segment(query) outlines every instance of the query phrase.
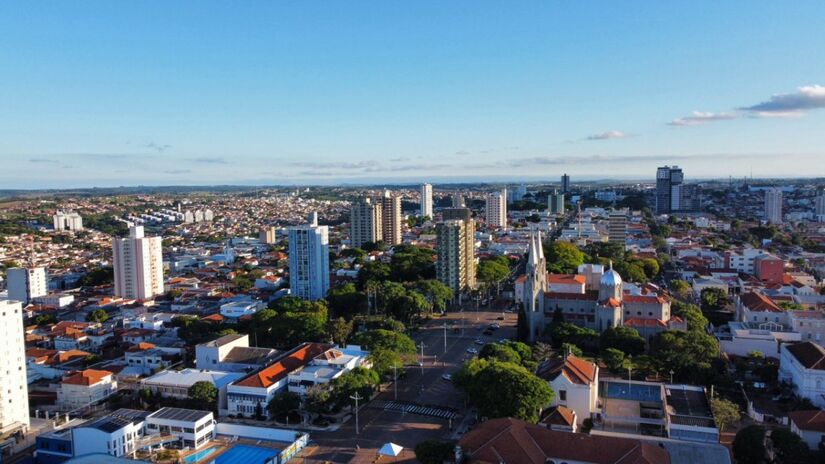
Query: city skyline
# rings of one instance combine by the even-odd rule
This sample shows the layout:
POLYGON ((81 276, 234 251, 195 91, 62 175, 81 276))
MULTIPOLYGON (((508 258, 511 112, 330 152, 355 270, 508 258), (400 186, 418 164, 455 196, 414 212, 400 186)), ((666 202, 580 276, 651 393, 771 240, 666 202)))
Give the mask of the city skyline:
POLYGON ((818 21, 825 13, 825 5, 815 2, 776 5, 739 2, 682 5, 599 3, 561 7, 533 1, 510 9, 494 4, 374 4, 355 2, 342 6, 251 3, 239 8, 213 3, 195 13, 176 3, 135 6, 93 3, 50 9, 10 4, 0 6, 0 19, 7 45, 0 68, 6 78, 0 135, 1 184, 8 188, 59 188, 149 185, 290 185, 351 183, 554 179, 564 172, 578 179, 649 179, 656 165, 678 164, 695 177, 793 177, 825 173, 796 168, 825 157, 825 67, 818 41, 818 21))

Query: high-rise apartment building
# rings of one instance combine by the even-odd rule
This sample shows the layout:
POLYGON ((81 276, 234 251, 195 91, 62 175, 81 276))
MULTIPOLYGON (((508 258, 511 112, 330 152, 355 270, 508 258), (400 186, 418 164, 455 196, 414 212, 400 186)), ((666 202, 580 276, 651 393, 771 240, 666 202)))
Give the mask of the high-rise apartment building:
POLYGON ((164 292, 162 252, 162 237, 145 237, 143 226, 131 226, 129 230, 129 236, 125 238, 113 238, 114 293, 118 296, 129 299, 150 299, 164 292))
POLYGON ((451 206, 454 208, 462 208, 466 206, 465 203, 464 198, 459 191, 455 191, 453 195, 451 197, 451 206))
POLYGON ((772 188, 765 190, 765 201, 764 212, 766 221, 772 224, 780 224, 783 220, 783 215, 782 211, 783 205, 783 196, 782 191, 778 188, 772 188))
POLYGON ((433 217, 433 206, 432 189, 432 185, 427 183, 421 184, 420 193, 420 215, 423 217, 429 217, 431 220, 433 217))
POLYGON ((69 212, 57 211, 53 218, 54 230, 59 231, 67 230, 70 231, 79 231, 83 230, 82 216, 75 212, 69 212))
POLYGON ((609 213, 608 226, 608 242, 619 244, 624 247, 626 241, 627 231, 627 216, 628 212, 627 209, 614 209, 609 213))
POLYGON ((565 210, 565 194, 557 191, 559 190, 555 190, 548 195, 548 209, 551 214, 564 214, 565 210))
POLYGON ((437 245, 437 254, 436 271, 438 280, 452 289, 455 295, 459 295, 476 287, 475 242, 475 228, 469 208, 451 208, 444 211, 443 215, 446 219, 436 225, 437 245))
POLYGON ((328 227, 318 225, 317 220, 311 220, 308 224, 290 227, 288 231, 289 259, 289 274, 291 295, 310 300, 316 300, 325 298, 330 285, 329 248, 328 227))
POLYGON ((687 212, 698 211, 700 208, 700 193, 697 185, 684 185, 684 175, 682 169, 677 166, 665 166, 658 168, 656 177, 655 208, 656 214, 668 214, 676 212, 687 212))
POLYGON ((825 223, 825 189, 820 189, 818 192, 814 202, 815 210, 815 218, 818 222, 825 223))
POLYGON ((37 268, 12 268, 7 271, 7 279, 8 299, 21 302, 24 306, 28 304, 35 298, 48 295, 48 284, 46 272, 44 268, 41 267, 37 268))
POLYGON ((370 242, 375 243, 383 239, 382 205, 373 202, 370 198, 364 198, 354 201, 350 210, 350 243, 353 248, 361 248, 366 243, 370 242))
POLYGON ((561 180, 561 185, 562 193, 570 193, 570 176, 566 173, 562 175, 561 180))
POLYGON ((508 197, 507 199, 509 205, 517 201, 523 200, 527 193, 527 188, 525 184, 520 184, 511 189, 508 189, 508 197))
POLYGON ((505 189, 499 192, 493 192, 487 195, 486 202, 485 215, 487 226, 490 227, 507 228, 507 190, 505 189))
POLYGON ((382 235, 384 243, 390 246, 402 243, 402 225, 401 202, 401 197, 387 190, 381 199, 382 214, 382 235))
POLYGON ((276 235, 276 228, 273 226, 269 226, 261 229, 259 233, 259 241, 264 244, 275 244, 277 240, 276 235))
POLYGON ((2 363, 0 377, 0 437, 19 431, 25 433, 29 426, 29 414, 23 314, 23 307, 19 301, 5 300, 0 300, 0 359, 2 363))

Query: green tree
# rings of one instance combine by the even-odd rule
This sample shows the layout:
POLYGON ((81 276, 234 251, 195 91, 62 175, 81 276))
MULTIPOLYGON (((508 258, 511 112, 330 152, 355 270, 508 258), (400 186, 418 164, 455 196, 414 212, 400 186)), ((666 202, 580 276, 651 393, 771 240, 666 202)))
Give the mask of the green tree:
POLYGON ((706 288, 701 291, 701 308, 705 311, 717 311, 722 309, 727 302, 727 292, 719 288, 706 288))
POLYGON ((491 287, 497 285, 506 279, 510 274, 509 266, 498 260, 492 259, 485 259, 478 262, 476 274, 477 280, 491 287))
POLYGON ((411 338, 405 334, 383 329, 376 329, 360 333, 356 337, 357 342, 368 350, 371 351, 383 349, 401 354, 416 354, 416 345, 411 338))
POLYGON ((81 286, 94 286, 109 285, 113 284, 114 278, 114 272, 112 267, 103 267, 92 270, 81 278, 80 283, 81 286))
POLYGON ((738 423, 740 419, 740 411, 737 404, 725 399, 717 398, 713 398, 710 403, 713 415, 721 433, 730 425, 738 423))
POLYGON ((331 398, 330 386, 318 384, 313 386, 308 389, 305 398, 305 408, 307 412, 319 414, 327 411, 328 410, 331 398))
POLYGON ((92 322, 101 323, 106 322, 109 318, 108 314, 105 310, 101 309, 97 309, 90 312, 86 317, 87 322, 92 322))
POLYGON ((390 265, 391 269, 391 279, 398 282, 415 282, 421 280, 435 278, 435 251, 411 245, 399 245, 394 247, 390 265))
POLYGON ((689 298, 691 291, 691 287, 689 283, 683 280, 675 279, 670 282, 670 288, 673 293, 677 295, 681 298, 685 299, 689 298))
POLYGON ((41 313, 34 317, 33 321, 35 325, 41 326, 57 322, 56 314, 52 313, 41 313))
POLYGON ((555 241, 545 246, 544 254, 545 254, 547 265, 547 270, 552 273, 574 273, 578 271, 578 266, 584 263, 585 254, 581 251, 572 243, 563 241, 555 241))
POLYGON ((447 302, 453 298, 453 292, 448 286, 437 280, 430 279, 419 281, 414 287, 417 292, 424 296, 430 308, 430 311, 444 312, 447 307, 447 302))
POLYGON ((625 368, 625 353, 615 348, 608 348, 601 351, 601 356, 606 365, 610 371, 616 373, 620 371, 625 368))
POLYGON ((301 405, 301 399, 299 395, 285 390, 276 394, 270 401, 267 408, 271 415, 276 417, 288 415, 291 411, 298 410, 301 405))
POLYGON ((699 331, 704 332, 709 323, 708 319, 704 315, 697 305, 683 303, 675 300, 672 304, 672 313, 677 316, 681 317, 687 321, 688 329, 692 331, 699 331))
POLYGON ((378 373, 373 370, 360 367, 357 367, 352 370, 336 378, 331 381, 331 399, 338 409, 345 405, 354 404, 354 402, 350 397, 358 393, 362 398, 366 399, 370 398, 375 388, 380 381, 378 373))
POLYGON ((483 346, 479 353, 479 358, 503 362, 511 362, 515 364, 521 364, 521 356, 513 349, 506 345, 495 343, 491 343, 483 346))
POLYGON ((368 357, 372 364, 372 369, 376 371, 382 378, 391 378, 393 371, 393 366, 395 366, 396 370, 403 370, 404 362, 402 355, 397 352, 385 349, 378 349, 370 352, 368 357))
POLYGON ((346 347, 348 340, 353 329, 353 322, 351 321, 347 322, 343 317, 338 317, 340 318, 330 321, 328 331, 334 343, 335 343, 342 347, 346 347))
POLYGON ((454 444, 449 442, 443 442, 436 440, 427 440, 417 444, 415 447, 416 460, 422 464, 441 464, 446 461, 450 461, 454 452, 454 444))
POLYGON ((188 394, 192 401, 199 407, 206 410, 214 410, 217 406, 218 390, 211 382, 205 381, 197 381, 189 389, 188 394))
POLYGON ((788 429, 782 428, 773 428, 770 433, 770 439, 772 443, 775 454, 775 462, 785 464, 798 464, 814 462, 809 449, 807 445, 799 436, 788 429))
POLYGON ((630 327, 619 326, 609 328, 603 332, 600 337, 600 346, 602 350, 609 348, 614 348, 619 350, 624 353, 636 356, 645 352, 645 339, 639 335, 638 331, 630 327))
POLYGON ((767 464, 765 441, 765 429, 757 425, 750 425, 740 430, 736 435, 733 442, 732 447, 733 454, 737 462, 741 463, 756 464, 767 464))
POLYGON ((329 290, 327 297, 330 312, 333 317, 342 317, 348 320, 357 315, 366 313, 368 308, 368 303, 366 294, 358 291, 353 283, 346 283, 346 284, 334 287, 329 290))
POLYGON ((560 352, 578 357, 583 357, 583 350, 573 343, 565 342, 560 346, 560 352))
POLYGON ((474 359, 463 366, 454 379, 455 385, 467 393, 471 401, 479 410, 480 415, 491 418, 506 417, 514 417, 533 423, 538 421, 540 411, 551 403, 555 395, 547 383, 523 367, 509 362, 489 362, 483 359, 474 359))
POLYGON ((594 352, 598 350, 599 344, 599 336, 597 332, 591 329, 580 327, 574 324, 556 321, 551 323, 548 327, 548 332, 552 340, 553 346, 558 347, 565 343, 572 343, 583 349, 594 352))

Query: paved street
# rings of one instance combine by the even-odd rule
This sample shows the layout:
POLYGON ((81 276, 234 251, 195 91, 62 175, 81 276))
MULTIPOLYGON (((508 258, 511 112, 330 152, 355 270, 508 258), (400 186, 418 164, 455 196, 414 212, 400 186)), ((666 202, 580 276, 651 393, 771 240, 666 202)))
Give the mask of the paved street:
MULTIPOLYGON (((443 318, 437 318, 413 337, 416 343, 424 342, 424 366, 407 366, 407 377, 397 383, 397 400, 424 405, 454 408, 459 414, 452 424, 455 428, 466 416, 465 395, 455 389, 450 381, 442 379, 443 374, 456 372, 463 363, 474 355, 465 352, 469 348, 481 349, 481 345, 474 344, 477 338, 489 343, 504 338, 511 339, 515 337, 516 313, 506 313, 506 321, 497 320, 503 312, 493 312, 487 307, 478 312, 471 309, 460 312, 454 312, 443 318), (501 324, 501 328, 490 335, 483 335, 483 329, 493 323, 501 324), (454 333, 451 327, 454 323, 458 327, 464 327, 463 333, 454 333), (447 323, 446 354, 444 329, 447 323)), ((411 448, 421 441, 436 438, 448 438, 452 433, 447 420, 412 413, 385 410, 368 406, 361 409, 359 415, 360 433, 356 436, 354 418, 335 432, 312 432, 311 438, 315 444, 301 454, 309 460, 346 462, 354 457, 358 446, 364 455, 364 449, 376 449, 388 441, 411 448)), ((391 383, 389 388, 379 394, 374 401, 394 401, 396 394, 391 383)))

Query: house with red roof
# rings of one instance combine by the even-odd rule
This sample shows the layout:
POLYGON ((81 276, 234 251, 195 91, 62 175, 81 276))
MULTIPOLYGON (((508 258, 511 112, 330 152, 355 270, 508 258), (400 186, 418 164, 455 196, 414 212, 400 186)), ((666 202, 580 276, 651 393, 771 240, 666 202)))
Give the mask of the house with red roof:
POLYGON ((87 369, 70 373, 63 378, 57 390, 57 404, 63 411, 69 411, 102 401, 117 392, 117 384, 112 372, 103 370, 87 369))
POLYGON ((793 411, 788 414, 791 430, 796 434, 808 445, 809 449, 814 450, 820 449, 825 443, 825 411, 821 410, 804 410, 800 411, 793 411))
POLYGON ((573 411, 579 424, 598 411, 598 395, 599 369, 597 365, 573 355, 569 355, 563 358, 548 359, 539 366, 536 372, 538 377, 548 382, 551 387, 556 394, 552 406, 562 406, 573 411))
POLYGON ((825 408, 825 348, 816 343, 810 342, 781 345, 779 380, 791 383, 795 392, 800 396, 808 399, 819 408, 825 408))

